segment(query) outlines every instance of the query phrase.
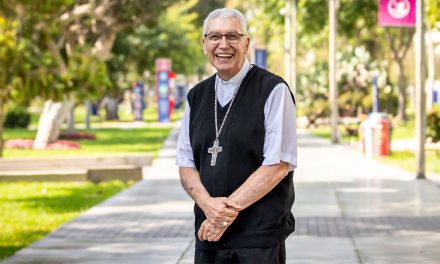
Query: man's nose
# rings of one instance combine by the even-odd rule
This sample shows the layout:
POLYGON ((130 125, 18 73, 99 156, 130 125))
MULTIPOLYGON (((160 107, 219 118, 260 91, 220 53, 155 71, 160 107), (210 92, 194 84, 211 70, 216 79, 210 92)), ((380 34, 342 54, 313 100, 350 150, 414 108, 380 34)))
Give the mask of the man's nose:
POLYGON ((226 36, 222 36, 220 40, 219 45, 221 47, 228 47, 229 45, 229 43, 227 39, 226 40, 226 36))

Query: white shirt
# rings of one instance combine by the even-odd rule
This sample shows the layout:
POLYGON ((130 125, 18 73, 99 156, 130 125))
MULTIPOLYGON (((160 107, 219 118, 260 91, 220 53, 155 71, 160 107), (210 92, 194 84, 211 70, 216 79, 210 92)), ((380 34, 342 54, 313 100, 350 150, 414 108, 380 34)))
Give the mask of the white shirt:
MULTIPOLYGON (((290 94, 289 88, 283 83, 278 83, 267 98, 264 108, 265 122, 265 135, 263 153, 264 159, 262 165, 272 165, 277 164, 281 161, 289 163, 289 172, 297 167, 297 144, 296 121, 296 109, 290 94)), ((189 137, 189 130, 190 108, 189 103, 187 102, 182 120, 182 124, 177 144, 177 155, 176 164, 180 167, 195 167, 192 150, 189 137)), ((218 84, 218 88, 217 95, 219 103, 223 106, 227 104, 232 98, 234 91, 237 86, 245 77, 249 69, 252 67, 246 59, 241 70, 233 77, 229 80, 225 81, 221 80, 218 75, 216 76, 218 84)))

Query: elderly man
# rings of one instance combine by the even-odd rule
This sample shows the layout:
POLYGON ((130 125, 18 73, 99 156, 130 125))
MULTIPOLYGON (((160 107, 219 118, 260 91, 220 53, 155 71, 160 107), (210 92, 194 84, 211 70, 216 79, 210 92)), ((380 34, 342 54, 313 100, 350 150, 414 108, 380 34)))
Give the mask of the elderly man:
POLYGON ((196 240, 195 263, 285 263, 285 239, 295 230, 295 221, 291 211, 294 200, 293 173, 297 163, 295 101, 285 81, 281 78, 255 65, 251 65, 246 58, 250 43, 247 33, 247 23, 242 13, 235 9, 222 8, 212 11, 204 21, 203 36, 203 50, 210 62, 217 70, 216 74, 198 84, 189 92, 177 149, 177 162, 183 187, 195 202, 195 230, 196 240))

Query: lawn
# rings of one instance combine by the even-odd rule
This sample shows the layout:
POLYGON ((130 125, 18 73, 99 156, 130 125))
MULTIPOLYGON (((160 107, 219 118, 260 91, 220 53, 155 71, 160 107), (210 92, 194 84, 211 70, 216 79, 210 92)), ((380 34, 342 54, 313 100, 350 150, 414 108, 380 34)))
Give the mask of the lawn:
MULTIPOLYGON (((117 126, 122 128, 98 128, 90 130, 76 129, 75 132, 84 132, 96 134, 96 140, 82 140, 78 141, 82 147, 78 150, 41 150, 19 149, 4 149, 4 158, 15 157, 38 157, 88 155, 107 155, 118 154, 141 153, 151 153, 156 157, 171 129, 173 123, 157 123, 157 110, 154 106, 144 110, 144 121, 147 126, 146 128, 125 128, 123 126, 130 127, 133 121, 132 116, 127 114, 123 109, 119 111, 120 121, 105 121, 102 116, 91 116, 92 127, 117 126)), ((11 139, 34 139, 37 131, 33 129, 5 129, 3 138, 6 140, 11 139)), ((84 107, 80 106, 75 109, 75 119, 77 127, 84 124, 84 107)), ((183 108, 172 112, 171 122, 181 119, 183 112, 183 108)), ((32 115, 31 127, 37 127, 38 123, 38 116, 32 115)), ((105 112, 101 111, 101 115, 105 112)))
MULTIPOLYGON (((324 138, 330 140, 331 138, 331 130, 330 126, 326 126, 322 125, 321 126, 308 129, 309 132, 314 135, 318 137, 324 138)), ((348 143, 354 141, 359 141, 358 137, 349 137, 345 132, 345 127, 341 125, 337 127, 341 138, 340 139, 342 143, 348 143)))
MULTIPOLYGON (((398 166, 404 169, 415 172, 416 170, 416 165, 415 156, 413 152, 409 151, 393 151, 390 156, 388 156, 377 158, 381 161, 391 165, 398 166)), ((426 172, 440 173, 440 152, 438 151, 427 150, 425 157, 426 172)))
POLYGON ((0 183, 0 259, 6 258, 21 248, 26 246, 41 238, 56 228, 61 224, 76 217, 89 208, 101 202, 117 193, 132 184, 119 181, 113 181, 96 184, 89 182, 74 183, 36 182, 0 183))
MULTIPOLYGON (((406 139, 415 137, 415 130, 413 121, 409 121, 405 123, 397 124, 397 123, 392 125, 392 133, 391 135, 392 139, 406 139)), ((320 137, 330 139, 331 137, 331 130, 330 126, 326 125, 322 125, 315 128, 308 129, 312 134, 320 137)), ((360 140, 356 137, 348 137, 345 131, 345 127, 341 125, 337 126, 341 136, 341 142, 346 143, 355 140, 360 140)))
MULTIPOLYGON (((96 184, 89 182, 74 183, 70 182, 36 182, 0 183, 0 260, 8 257, 18 250, 34 242, 58 227, 59 225, 76 217, 89 208, 112 196, 132 184, 119 181, 113 181, 96 184)), ((153 106, 144 112, 144 121, 148 126, 140 128, 129 128, 133 120, 132 116, 120 110, 120 121, 104 121, 103 116, 91 116, 92 127, 101 127, 89 130, 78 129, 74 132, 83 132, 92 133, 96 136, 96 140, 79 140, 81 147, 77 150, 43 150, 21 149, 4 149, 4 158, 17 157, 89 156, 140 153, 151 153, 156 157, 172 127, 172 123, 157 123, 157 111, 153 106), (119 128, 103 128, 108 125, 119 128)), ((35 139, 36 130, 28 129, 4 129, 4 139, 35 139)), ((78 107, 75 111, 75 119, 77 127, 84 124, 84 107, 78 107)), ((179 110, 172 114, 171 121, 175 121, 181 118, 183 111, 179 110)), ((32 115, 31 127, 36 127, 38 123, 38 115, 32 115)))
MULTIPOLYGON (((4 149, 4 158, 15 157, 40 157, 76 155, 105 155, 135 153, 150 153, 156 156, 172 127, 159 127, 123 129, 115 128, 107 128, 95 129, 88 131, 96 135, 97 140, 82 140, 78 141, 81 146, 79 150, 44 150, 22 149, 4 149)), ((12 129, 5 129, 4 139, 22 138, 25 139, 35 139, 36 130, 12 129)), ((77 130, 77 132, 87 132, 84 130, 77 130)))

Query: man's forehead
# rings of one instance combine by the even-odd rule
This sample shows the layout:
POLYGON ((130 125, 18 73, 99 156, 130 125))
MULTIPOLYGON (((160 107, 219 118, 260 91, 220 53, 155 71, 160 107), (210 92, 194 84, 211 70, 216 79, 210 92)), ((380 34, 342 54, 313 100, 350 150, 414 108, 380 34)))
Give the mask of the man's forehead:
POLYGON ((239 20, 237 18, 230 16, 232 17, 219 17, 212 19, 208 22, 208 30, 229 30, 227 29, 234 30, 239 30, 241 25, 240 24, 239 20))

